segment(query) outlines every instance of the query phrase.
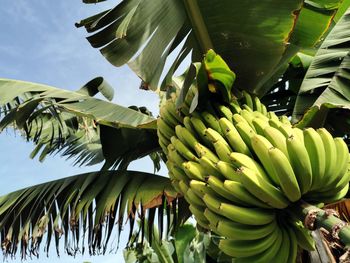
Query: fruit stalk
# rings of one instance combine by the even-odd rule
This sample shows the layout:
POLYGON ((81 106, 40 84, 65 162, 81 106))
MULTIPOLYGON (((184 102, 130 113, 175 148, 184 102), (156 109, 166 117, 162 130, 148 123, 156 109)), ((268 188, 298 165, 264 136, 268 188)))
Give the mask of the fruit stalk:
POLYGON ((326 229, 333 237, 335 239, 339 239, 344 245, 348 250, 350 247, 350 226, 345 222, 335 216, 332 211, 326 210, 321 209, 306 202, 301 200, 291 207, 290 212, 294 215, 298 217, 301 221, 305 222, 305 227, 311 230, 322 228, 326 229))

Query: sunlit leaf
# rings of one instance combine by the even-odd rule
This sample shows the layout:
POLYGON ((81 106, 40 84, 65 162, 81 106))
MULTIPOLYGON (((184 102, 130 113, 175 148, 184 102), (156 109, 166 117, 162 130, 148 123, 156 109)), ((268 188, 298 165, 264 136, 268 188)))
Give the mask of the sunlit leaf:
POLYGON ((92 46, 99 49, 109 62, 116 66, 120 66, 127 63, 143 81, 145 87, 155 90, 160 87, 159 83, 160 77, 170 54, 176 49, 174 63, 170 63, 170 74, 165 74, 168 83, 161 85, 165 88, 172 83, 169 77, 191 52, 191 61, 196 62, 200 61, 207 48, 212 48, 228 63, 230 68, 237 74, 236 87, 248 90, 259 95, 266 93, 272 86, 266 85, 272 77, 283 68, 296 53, 302 49, 314 47, 328 30, 339 7, 343 8, 349 4, 339 0, 326 1, 318 0, 310 1, 292 0, 284 1, 282 6, 278 0, 253 2, 225 0, 217 1, 183 1, 171 0, 167 1, 159 0, 148 1, 142 0, 131 1, 123 1, 117 6, 107 11, 81 21, 77 26, 84 26, 88 32, 94 33, 87 38, 92 46))

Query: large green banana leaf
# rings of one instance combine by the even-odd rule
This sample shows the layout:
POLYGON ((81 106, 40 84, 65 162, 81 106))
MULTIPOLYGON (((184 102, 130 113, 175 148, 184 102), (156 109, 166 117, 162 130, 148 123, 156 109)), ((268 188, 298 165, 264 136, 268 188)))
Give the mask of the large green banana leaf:
POLYGON ((135 220, 140 220, 138 235, 143 236, 145 227, 149 228, 148 233, 152 233, 152 225, 158 221, 158 227, 161 233, 165 230, 168 234, 175 229, 177 225, 184 222, 190 216, 185 202, 172 187, 169 179, 152 174, 129 171, 107 171, 83 174, 33 186, 0 197, 0 237, 4 255, 14 255, 19 249, 22 256, 36 254, 38 251, 43 240, 47 251, 53 238, 58 252, 59 248, 60 238, 63 234, 65 250, 70 254, 74 254, 87 248, 90 254, 104 253, 107 249, 108 242, 114 229, 120 233, 126 221, 130 224, 130 238, 135 227, 135 220), (167 216, 167 223, 163 221, 163 216, 167 216))
MULTIPOLYGON (((146 109, 142 107, 125 108, 112 103, 91 97, 99 91, 109 99, 113 98, 113 89, 100 77, 90 81, 76 92, 69 91, 38 84, 12 80, 0 80, 0 106, 2 110, 0 114, 0 131, 9 126, 20 129, 28 140, 32 140, 36 145, 30 157, 39 156, 39 160, 43 160, 47 154, 58 152, 69 158, 74 158, 76 164, 85 165, 90 165, 105 161, 104 168, 117 167, 120 163, 124 170, 131 161, 140 158, 158 150, 158 145, 154 119, 146 109)), ((159 164, 155 163, 159 169, 159 164)))
POLYGON ((16 120, 16 125, 20 127, 24 126, 29 117, 43 107, 49 107, 50 110, 69 112, 79 116, 88 117, 94 119, 97 123, 113 127, 142 128, 156 129, 155 119, 148 115, 99 99, 91 97, 88 93, 79 91, 75 92, 56 88, 42 84, 6 79, 0 79, 0 104, 4 109, 5 113, 11 111, 13 112, 11 118, 16 120))
MULTIPOLYGON (((26 139, 34 142, 35 146, 29 157, 34 158, 39 155, 39 161, 44 161, 47 155, 58 153, 65 158, 74 160, 74 165, 94 165, 104 161, 105 159, 102 150, 98 128, 95 124, 94 126, 91 119, 87 118, 76 117, 70 114, 61 113, 55 116, 60 116, 60 120, 48 113, 41 113, 30 125, 31 127, 35 126, 38 122, 42 123, 42 127, 40 130, 35 128, 32 129, 25 135, 26 139), (68 124, 75 124, 71 126, 68 124), (85 127, 81 125, 86 124, 85 127), (68 117, 68 119, 63 118, 68 117)), ((23 130, 25 133, 26 129, 23 130)))
MULTIPOLYGON (((304 113, 308 111, 298 125, 301 127, 310 126, 323 126, 326 121, 328 112, 333 115, 340 111, 335 108, 346 109, 350 109, 350 9, 348 9, 323 42, 315 56, 311 64, 301 85, 293 112, 294 121, 300 120, 304 113), (311 110, 307 110, 311 107, 311 110)), ((345 125, 347 123, 342 121, 340 122, 345 125)), ((350 131, 349 127, 347 125, 347 130, 350 131)), ((328 121, 332 121, 331 117, 328 121)), ((337 119, 338 123, 341 120, 337 119)))
MULTIPOLYGON (((201 0, 154 0, 150 1, 142 0, 121 1, 116 7, 81 21, 77 26, 84 26, 89 33, 94 33, 87 38, 92 46, 99 49, 109 62, 116 66, 120 66, 127 63, 142 80, 144 88, 157 89, 161 74, 164 70, 166 61, 171 64, 162 86, 164 88, 171 84, 171 76, 188 54, 192 55, 192 61, 200 61, 207 49, 212 48, 226 60, 230 67, 237 75, 235 87, 248 90, 261 96, 271 88, 270 83, 272 78, 277 80, 283 68, 288 62, 299 50, 314 47, 332 24, 339 8, 340 12, 344 12, 344 5, 349 6, 349 1, 333 0, 286 0, 282 2, 278 0, 246 1, 224 0, 217 1, 201 0)), ((85 1, 90 3, 100 1, 85 1)))

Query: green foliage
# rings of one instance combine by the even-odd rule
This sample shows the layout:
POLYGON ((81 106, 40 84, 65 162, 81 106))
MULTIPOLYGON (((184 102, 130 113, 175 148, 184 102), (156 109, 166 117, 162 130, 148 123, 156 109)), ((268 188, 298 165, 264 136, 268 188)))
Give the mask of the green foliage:
MULTIPOLYGON (((329 108, 350 108, 350 96, 349 89, 350 77, 349 73, 350 69, 350 40, 349 42, 350 33, 348 29, 350 25, 350 10, 348 10, 335 26, 330 33, 322 43, 311 64, 301 85, 294 109, 293 116, 294 120, 299 120, 307 109, 313 106, 319 109, 323 106, 329 108)), ((323 121, 318 122, 316 125, 323 126, 328 112, 329 111, 321 111, 317 113, 323 121)), ((305 122, 305 117, 303 121, 305 122)))
POLYGON ((116 66, 120 66, 127 63, 143 81, 146 87, 155 90, 159 87, 158 83, 165 64, 171 52, 179 48, 161 87, 165 89, 172 84, 171 77, 188 54, 192 53, 192 62, 200 62, 207 48, 212 48, 223 57, 233 71, 239 76, 236 81, 237 87, 261 95, 265 93, 270 89, 269 80, 279 72, 299 50, 314 47, 328 30, 339 7, 343 10, 345 5, 350 5, 339 0, 333 1, 329 4, 320 0, 309 1, 305 4, 299 0, 285 0, 282 6, 278 0, 253 2, 225 0, 217 1, 183 1, 172 0, 168 1, 156 0, 152 1, 138 0, 124 1, 112 9, 81 21, 77 26, 84 26, 89 33, 93 33, 88 39, 92 46, 99 49, 109 62, 116 66))
POLYGON ((232 260, 219 251, 217 242, 220 238, 213 236, 209 233, 204 233, 195 228, 194 225, 186 224, 179 227, 174 237, 170 237, 165 239, 161 239, 157 229, 153 229, 154 233, 152 240, 146 239, 141 243, 135 243, 135 245, 124 250, 124 258, 126 263, 133 263, 137 262, 142 263, 168 263, 172 262, 183 263, 226 262, 230 262, 232 260))
MULTIPOLYGON (((140 218, 141 222, 137 236, 144 238, 144 229, 149 227, 143 222, 149 222, 153 224, 156 214, 163 216, 163 208, 168 216, 166 233, 174 231, 178 224, 186 220, 188 216, 186 206, 181 205, 184 201, 178 197, 178 193, 173 188, 168 178, 146 173, 127 171, 102 171, 92 173, 83 174, 54 181, 23 189, 0 197, 0 224, 2 233, 7 233, 1 236, 2 247, 5 256, 15 254, 20 242, 21 244, 22 259, 29 253, 38 253, 41 243, 45 240, 45 250, 49 250, 51 239, 54 238, 57 252, 59 251, 59 239, 63 233, 65 237, 65 248, 68 253, 73 255, 79 251, 84 250, 87 246, 91 254, 106 253, 107 245, 115 227, 120 234, 126 217, 132 231, 134 227, 135 219, 140 218), (89 243, 79 241, 87 235, 89 243), (42 238, 46 231, 47 239, 42 238), (176 211, 181 206, 181 210, 176 211)), ((164 230, 163 221, 159 221, 159 226, 162 232, 164 230)))
MULTIPOLYGON (((212 97, 228 102, 232 94, 231 88, 245 90, 260 96, 267 95, 262 99, 269 109, 279 114, 293 115, 294 120, 300 120, 297 126, 302 128, 310 126, 318 127, 325 125, 335 134, 342 136, 350 132, 349 109, 350 52, 349 39, 349 0, 314 1, 288 0, 283 2, 276 0, 255 2, 224 0, 219 1, 131 0, 122 2, 114 8, 81 21, 77 26, 84 26, 91 35, 87 38, 94 48, 98 48, 110 63, 116 66, 127 64, 142 80, 142 88, 166 91, 182 88, 180 98, 184 98, 189 87, 195 78, 201 91, 195 95, 191 110, 212 97), (174 73, 191 53, 193 65, 180 78, 173 78, 174 73), (168 72, 164 72, 171 53, 176 57, 170 64, 168 72), (203 54, 210 47, 214 49, 209 51, 203 61, 203 54)), ((140 218, 139 231, 135 236, 130 233, 129 246, 124 255, 127 262, 203 262, 209 258, 218 262, 229 261, 217 248, 218 238, 199 232, 191 225, 180 226, 189 216, 188 205, 172 187, 169 179, 145 173, 125 171, 107 171, 116 168, 125 170, 133 160, 150 155, 156 170, 160 168, 160 160, 165 159, 159 148, 156 121, 146 109, 134 107, 127 108, 92 97, 99 92, 109 100, 113 99, 113 89, 100 77, 91 81, 79 90, 74 92, 22 81, 0 79, 0 131, 9 127, 17 129, 37 145, 30 156, 43 160, 47 154, 57 152, 74 159, 77 164, 95 164, 104 161, 103 171, 66 178, 17 191, 0 197, 0 227, 2 244, 6 255, 15 254, 21 241, 22 256, 28 252, 37 254, 45 230, 48 236, 46 249, 54 236, 57 251, 61 234, 65 233, 65 247, 69 253, 74 254, 78 251, 81 233, 88 234, 89 253, 104 252, 115 225, 121 230, 124 216, 128 217, 132 230, 136 219, 140 218), (170 223, 167 230, 173 234, 173 238, 161 239, 165 231, 163 221, 164 211, 170 223), (153 228, 156 212, 158 216, 159 231, 153 228)), ((104 1, 83 0, 87 3, 95 3, 104 1)))

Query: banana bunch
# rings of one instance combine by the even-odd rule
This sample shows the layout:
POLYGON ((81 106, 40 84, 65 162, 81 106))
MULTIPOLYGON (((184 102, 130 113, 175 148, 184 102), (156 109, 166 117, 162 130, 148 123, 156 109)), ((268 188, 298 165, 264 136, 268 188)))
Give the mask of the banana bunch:
POLYGON ((189 108, 196 91, 193 87, 185 98, 185 107, 177 112, 174 100, 168 100, 161 109, 158 121, 158 130, 159 142, 168 159, 166 164, 175 189, 184 195, 199 225, 226 238, 220 241, 219 247, 224 253, 235 258, 237 262, 295 262, 298 246, 310 250, 314 249, 314 242, 309 231, 289 215, 288 206, 301 199, 312 203, 331 202, 341 199, 346 195, 349 187, 350 174, 348 170, 349 162, 349 154, 347 146, 341 138, 333 138, 329 132, 323 128, 317 130, 310 128, 303 130, 293 127, 287 117, 279 117, 273 112, 268 112, 259 99, 245 92, 240 100, 234 100, 229 104, 210 103, 203 111, 195 111, 189 115, 189 108))

